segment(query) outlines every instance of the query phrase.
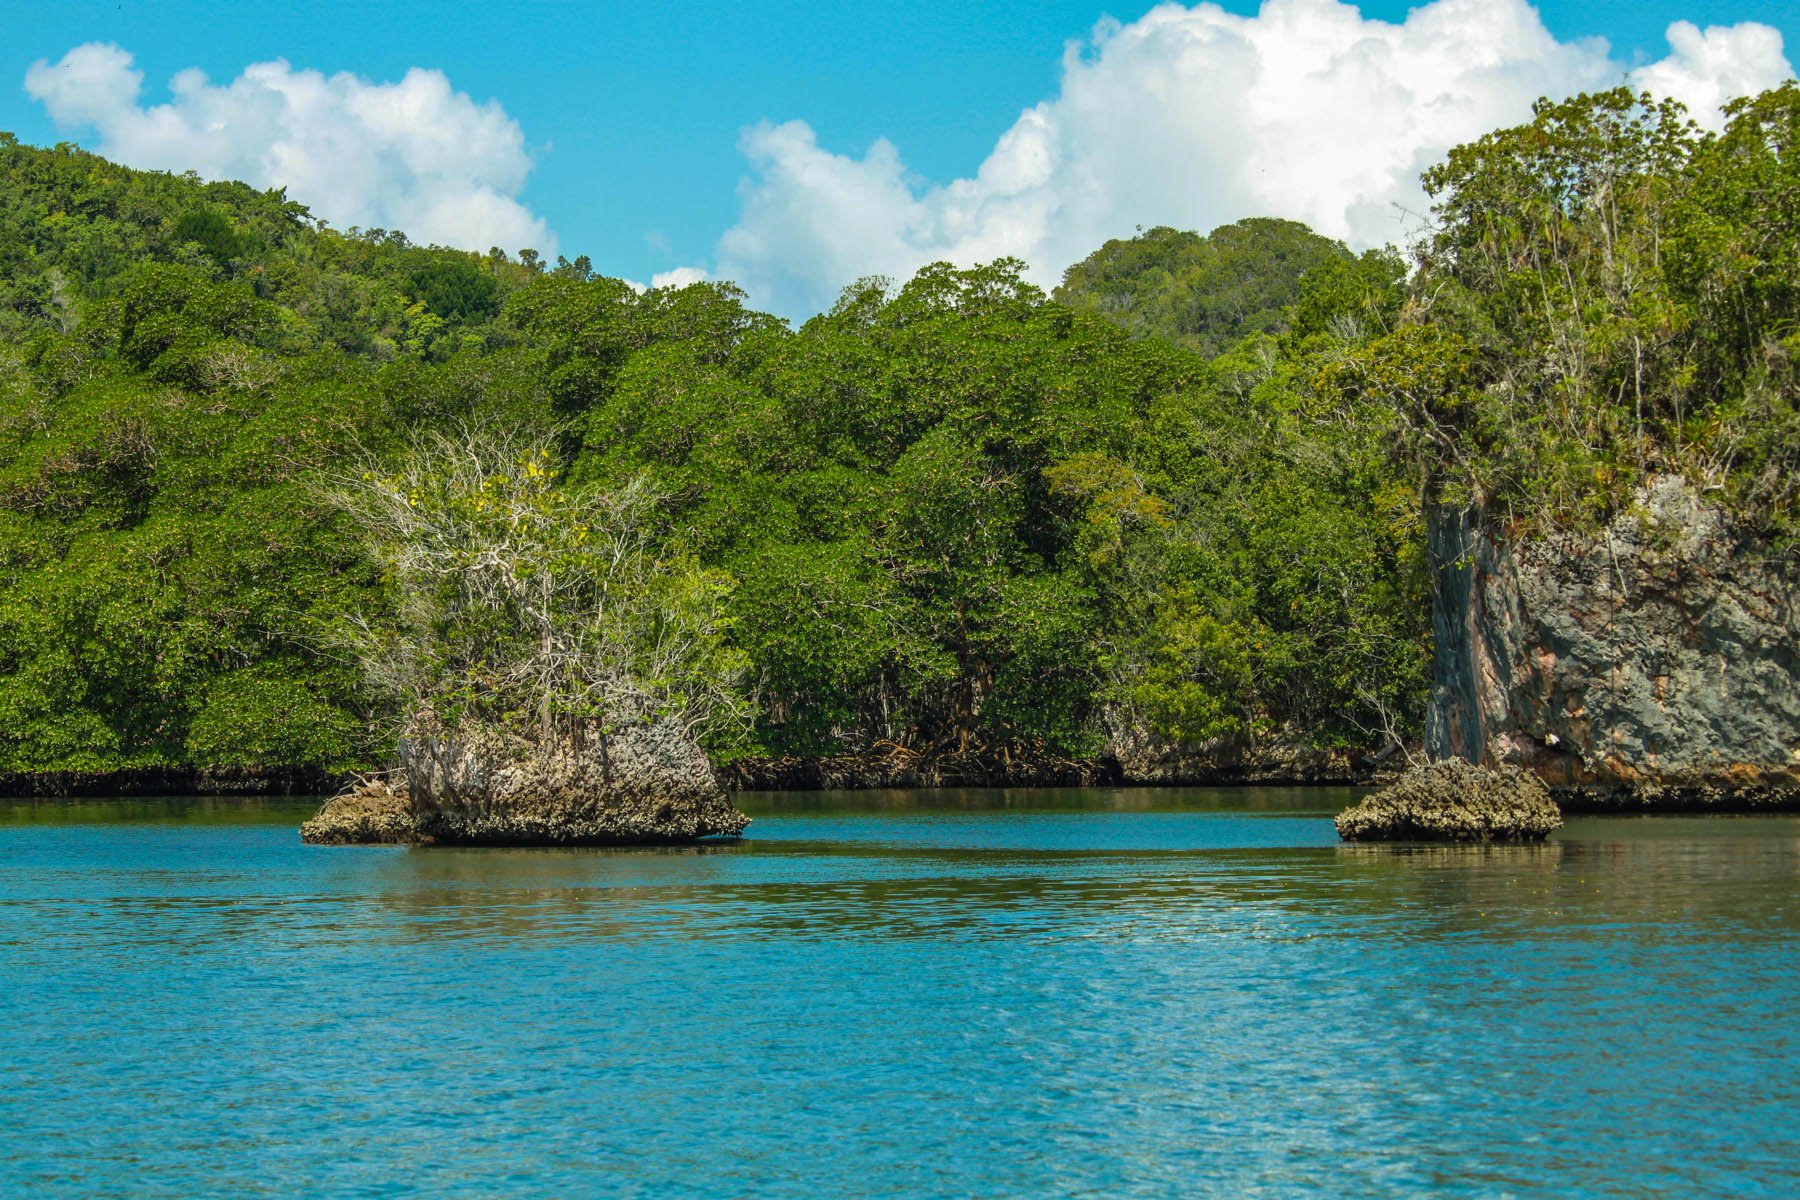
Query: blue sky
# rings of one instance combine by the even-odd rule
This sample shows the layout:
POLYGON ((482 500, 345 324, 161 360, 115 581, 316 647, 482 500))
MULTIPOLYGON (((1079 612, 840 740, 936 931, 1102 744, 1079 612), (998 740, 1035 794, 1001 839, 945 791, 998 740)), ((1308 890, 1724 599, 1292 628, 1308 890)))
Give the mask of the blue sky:
MULTIPOLYGON (((481 215, 503 201, 516 209, 511 229, 534 220, 566 254, 589 253, 598 268, 643 281, 678 267, 744 277, 761 300, 795 313, 826 301, 866 246, 869 271, 904 272, 924 256, 1022 252, 1049 281, 1086 243, 1142 223, 1199 223, 1242 216, 1247 206, 1282 207, 1354 242, 1387 238, 1369 212, 1410 202, 1379 181, 1343 181, 1337 192, 1367 191, 1338 218, 1326 181, 1271 189, 1219 186, 1217 200, 1182 198, 1242 173, 1267 174, 1245 157, 1272 153, 1142 106, 1158 98, 1207 110, 1212 127, 1242 123, 1233 95, 1206 90, 1205 75, 1231 76, 1240 59, 1189 53, 1196 22, 1168 22, 1137 38, 1146 9, 1057 0, 1032 3, 691 4, 407 6, 318 2, 303 6, 3 1, 0 15, 0 127, 41 145, 67 137, 147 166, 183 152, 230 170, 253 146, 211 156, 138 127, 76 119, 63 129, 24 84, 30 67, 87 43, 111 43, 132 56, 144 79, 138 106, 166 104, 175 73, 197 67, 217 86, 232 83, 249 64, 284 58, 294 71, 347 72, 371 84, 394 83, 415 67, 438 71, 478 107, 494 102, 514 125, 528 174, 501 147, 469 176, 497 197, 421 220, 450 240, 479 241, 481 215), (1045 178, 979 181, 977 172, 1028 107, 1048 105, 1034 154, 1060 156, 1045 178), (1080 150, 1081 137, 1100 140, 1111 110, 1122 135, 1154 126, 1168 151, 1080 150), (1084 51, 1093 68, 1066 74, 1064 45, 1087 38, 1106 14, 1125 26, 1084 51), (1075 200, 1067 190, 1102 169, 1121 178, 1119 198, 1075 200), (1163 188, 1169 162, 1205 168, 1163 188), (867 153, 878 138, 892 144, 891 158, 867 153), (1147 196, 1141 215, 1130 212, 1130 194, 1147 196)), ((1452 33, 1394 39, 1393 71, 1423 108, 1419 87, 1468 88, 1479 113, 1513 113, 1524 90, 1617 80, 1671 55, 1663 31, 1678 19, 1703 27, 1758 22, 1773 28, 1790 59, 1800 43, 1800 6, 1767 0, 1720 3, 1559 3, 1537 6, 1551 51, 1518 32, 1521 0, 1438 0, 1452 33), (1470 81, 1440 80, 1439 52, 1470 55, 1519 34, 1503 90, 1490 72, 1470 81), (1503 9, 1505 30, 1456 41, 1454 26, 1479 26, 1503 9), (1578 40, 1606 37, 1610 57, 1578 40)), ((1311 100, 1325 116, 1380 87, 1366 63, 1311 100)), ((1285 25, 1343 26, 1344 13, 1318 0, 1289 0, 1285 25)), ((1395 152, 1405 165, 1462 129, 1441 124, 1395 152)), ((333 188, 315 171, 296 198, 329 208, 333 188)), ((1404 20, 1406 4, 1363 3, 1365 22, 1404 20)), ((1374 106, 1367 121, 1409 125, 1408 109, 1374 106)), ((1761 65, 1741 76, 1763 81, 1781 65, 1760 42, 1761 65)), ((63 114, 87 112, 66 87, 56 95, 63 114)), ((1303 111, 1263 129, 1264 139, 1293 130, 1303 111)), ((1254 18, 1258 6, 1232 2, 1227 11, 1254 18)), ((1265 97, 1283 91, 1278 77, 1260 82, 1265 97)), ((369 186, 405 190, 386 174, 369 186)), ((1256 24, 1227 32, 1261 37, 1256 24)))

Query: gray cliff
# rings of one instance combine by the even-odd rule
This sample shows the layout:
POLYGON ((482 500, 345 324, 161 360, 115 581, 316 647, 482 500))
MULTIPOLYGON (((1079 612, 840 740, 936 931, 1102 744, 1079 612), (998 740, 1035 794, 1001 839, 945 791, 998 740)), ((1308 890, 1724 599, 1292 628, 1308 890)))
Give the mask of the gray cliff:
POLYGON ((1512 541, 1477 513, 1438 507, 1430 513, 1435 663, 1424 745, 1430 758, 1460 757, 1481 765, 1527 767, 1566 796, 1592 803, 1675 807, 1794 802, 1800 790, 1800 567, 1679 479, 1663 476, 1640 488, 1631 509, 1596 531, 1544 533, 1512 541))

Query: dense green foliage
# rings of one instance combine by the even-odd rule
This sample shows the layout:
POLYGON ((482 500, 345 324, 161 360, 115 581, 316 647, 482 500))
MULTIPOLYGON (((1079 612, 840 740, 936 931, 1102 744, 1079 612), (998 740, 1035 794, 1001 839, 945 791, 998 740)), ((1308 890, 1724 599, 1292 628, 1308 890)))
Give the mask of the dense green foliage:
POLYGON ((861 283, 800 329, 754 310, 726 283, 640 293, 587 263, 417 247, 399 233, 327 230, 279 193, 124 169, 67 146, 40 151, 0 134, 0 771, 364 765, 382 757, 419 662, 444 660, 459 703, 605 716, 628 691, 659 711, 756 712, 755 721, 696 719, 720 752, 820 754, 893 742, 927 751, 1022 743, 1088 755, 1125 730, 1191 740, 1281 734, 1362 746, 1417 730, 1428 659, 1420 500, 1475 500, 1528 522, 1582 520, 1617 510, 1645 474, 1675 470, 1779 532, 1793 532, 1800 475, 1800 86, 1735 103, 1722 136, 1698 131, 1678 108, 1617 91, 1539 107, 1533 122, 1459 148, 1425 177, 1439 207, 1413 268, 1391 250, 1356 255, 1289 222, 1253 219, 1202 236, 1161 229, 1109 244, 1070 270, 1054 301, 1023 280, 1018 263, 927 268, 900 287, 861 283), (470 563, 518 550, 498 591, 414 559, 415 505, 448 521, 470 563), (536 585, 605 602, 603 617, 529 627, 536 585), (574 690, 507 690, 503 669, 548 652, 574 690), (396 676, 375 688, 346 647, 373 648, 396 676), (530 459, 494 467, 479 446, 493 433, 530 459), (626 527, 624 557, 599 555, 586 536, 626 527))
POLYGON ((1105 315, 1137 336, 1159 336, 1211 357, 1250 333, 1274 333, 1285 329, 1288 309, 1302 298, 1310 275, 1342 265, 1351 256, 1341 244, 1322 237, 1297 222, 1268 218, 1252 218, 1221 227, 1206 236, 1159 226, 1130 239, 1113 239, 1068 270, 1053 297, 1061 303, 1105 315))
MULTIPOLYGON (((743 678, 758 717, 714 730, 719 751, 816 754, 894 742, 922 749, 1033 742, 1070 754, 1095 753, 1122 728, 1188 739, 1293 732, 1318 742, 1365 744, 1417 728, 1427 655, 1420 488, 1560 521, 1615 508, 1644 473, 1674 469, 1781 528, 1793 521, 1800 95, 1793 86, 1738 104, 1723 136, 1701 134, 1676 109, 1615 92, 1542 107, 1533 123, 1460 148, 1427 176, 1440 208, 1414 272, 1392 251, 1357 256, 1288 222, 1249 221, 1200 237, 1161 229, 1105 248, 1071 270, 1055 302, 1021 279, 1019 263, 928 268, 898 288, 864 283, 800 329, 750 309, 728 284, 641 293, 576 263, 415 247, 398 233, 325 230, 279 194, 121 169, 69 148, 0 147, 0 771, 156 765, 355 765, 381 756, 395 713, 340 649, 357 635, 417 639, 423 585, 329 499, 321 480, 364 462, 376 480, 402 477, 421 438, 498 428, 548 450, 541 471, 515 489, 571 537, 614 497, 659 497, 631 510, 641 590, 679 596, 707 642, 706 688, 743 678)), ((477 692, 502 631, 448 630, 477 692)), ((609 579, 574 541, 550 556, 574 579, 609 579)), ((700 685, 648 665, 633 678, 700 685)))
POLYGON ((501 330, 456 328, 406 291, 410 275, 441 261, 480 267, 500 288, 518 288, 539 273, 501 260, 418 248, 385 231, 343 237, 318 228, 280 194, 124 169, 73 149, 33 150, 0 135, 0 770, 81 770, 197 764, 249 768, 366 763, 380 745, 358 672, 327 651, 329 629, 347 613, 385 610, 374 566, 314 485, 317 471, 361 447, 392 446, 407 427, 480 409, 531 409, 535 391, 507 370, 501 330))
POLYGON ((1435 230, 1421 250, 1414 309, 1395 330, 1333 363, 1320 382, 1349 401, 1359 418, 1389 421, 1447 498, 1475 500, 1529 522, 1589 519, 1618 510, 1646 474, 1674 472, 1773 529, 1792 534, 1800 484, 1800 86, 1792 84, 1731 105, 1722 136, 1699 130, 1679 106, 1620 90, 1538 105, 1534 121, 1459 148, 1424 177, 1437 202, 1435 230))
MULTIPOLYGON (((1254 339, 1213 361, 1045 298, 1007 261, 969 272, 933 266, 896 291, 864 284, 801 330, 746 308, 727 284, 639 294, 587 265, 419 248, 397 233, 328 231, 279 194, 123 169, 68 147, 38 150, 0 141, 0 670, 0 770, 363 764, 380 757, 395 715, 343 647, 385 637, 420 646, 422 581, 399 569, 322 484, 356 461, 403 473, 421 435, 500 427, 555 448, 531 501, 563 513, 639 488, 665 498, 637 527, 655 553, 644 573, 707 596, 722 663, 743 662, 761 716, 736 749, 814 754, 890 741, 925 748, 1024 740, 1085 754, 1121 723, 1191 738, 1293 727, 1324 741, 1362 741, 1415 719, 1422 687, 1422 610, 1406 489, 1385 474, 1383 447, 1343 427, 1320 433, 1303 396, 1306 329, 1339 328, 1365 298, 1349 255, 1284 223, 1248 223, 1263 253, 1216 234, 1230 268, 1267 281, 1234 316, 1213 299, 1206 336, 1282 325, 1285 340, 1254 339), (1289 279, 1294 245, 1330 263, 1308 292, 1289 279)), ((1391 301, 1398 277, 1375 270, 1370 285, 1391 301)))
POLYGON ((1257 349, 1223 370, 1163 341, 1133 341, 1109 322, 1051 303, 1018 276, 1019 263, 1003 262, 975 270, 929 267, 896 292, 861 285, 797 332, 744 309, 729 289, 700 287, 638 297, 611 281, 550 281, 514 295, 507 315, 545 355, 552 405, 577 421, 572 476, 616 488, 644 474, 670 497, 670 526, 687 549, 734 576, 733 636, 752 661, 763 704, 757 749, 811 754, 886 740, 922 748, 1039 738, 1066 752, 1098 749, 1106 711, 1193 738, 1296 725, 1323 739, 1367 740, 1366 731, 1417 713, 1422 677, 1421 606, 1411 550, 1382 486, 1383 451, 1344 432, 1324 442, 1305 427, 1287 374, 1271 374, 1257 349))

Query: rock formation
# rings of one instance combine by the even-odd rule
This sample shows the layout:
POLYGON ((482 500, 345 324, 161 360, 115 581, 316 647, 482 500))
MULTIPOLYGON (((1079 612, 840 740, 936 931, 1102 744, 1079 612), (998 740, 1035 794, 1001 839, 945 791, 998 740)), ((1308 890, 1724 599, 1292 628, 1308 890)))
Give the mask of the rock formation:
POLYGON ((327 800, 318 813, 300 827, 303 841, 329 845, 422 842, 405 786, 377 778, 366 780, 346 791, 327 800))
POLYGON ((1120 780, 1135 785, 1225 785, 1271 783, 1354 783, 1364 781, 1372 768, 1371 754, 1311 745, 1302 729, 1283 727, 1256 738, 1246 734, 1216 738, 1203 742, 1181 742, 1159 735, 1114 707, 1104 713, 1107 733, 1106 757, 1116 763, 1120 780))
POLYGON ((1511 541, 1478 514, 1440 509, 1430 514, 1434 580, 1435 681, 1427 717, 1426 754, 1530 769, 1572 803, 1588 806, 1696 807, 1794 803, 1800 796, 1800 566, 1678 478, 1662 477, 1641 487, 1631 508, 1595 531, 1540 534, 1511 541))
POLYGON ((1337 833, 1346 841, 1441 841, 1472 842, 1541 840, 1563 823, 1561 812, 1543 782, 1534 774, 1517 767, 1485 768, 1454 758, 1408 770, 1399 780, 1336 816, 1337 833))
POLYGON ((427 711, 413 721, 401 740, 396 781, 372 781, 328 802, 302 829, 303 838, 316 843, 393 842, 488 844, 624 844, 673 843, 741 833, 749 820, 730 804, 705 755, 679 724, 649 720, 628 722, 613 730, 583 729, 545 743, 486 728, 450 730, 427 711))

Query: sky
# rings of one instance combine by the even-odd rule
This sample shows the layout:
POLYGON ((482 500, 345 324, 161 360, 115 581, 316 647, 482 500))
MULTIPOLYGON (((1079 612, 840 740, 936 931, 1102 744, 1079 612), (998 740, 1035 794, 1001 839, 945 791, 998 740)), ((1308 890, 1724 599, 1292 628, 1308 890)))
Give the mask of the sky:
POLYGON ((1203 230, 1253 214, 1293 217, 1359 247, 1407 240, 1429 207, 1416 176, 1452 145, 1528 117, 1532 99, 1627 83, 1681 99, 1708 122, 1722 99, 1788 79, 1800 40, 1800 7, 1789 0, 1545 0, 1436 0, 1423 4, 1297 0, 1153 7, 1064 0, 862 0, 855 4, 760 3, 391 5, 318 0, 305 6, 0 0, 0 127, 35 145, 70 140, 127 164, 282 187, 335 227, 400 228, 419 241, 589 256, 597 270, 648 284, 730 277, 760 306, 796 318, 827 307, 843 285, 870 273, 902 278, 927 261, 1019 257, 1046 287, 1102 241, 1160 223, 1203 230))

